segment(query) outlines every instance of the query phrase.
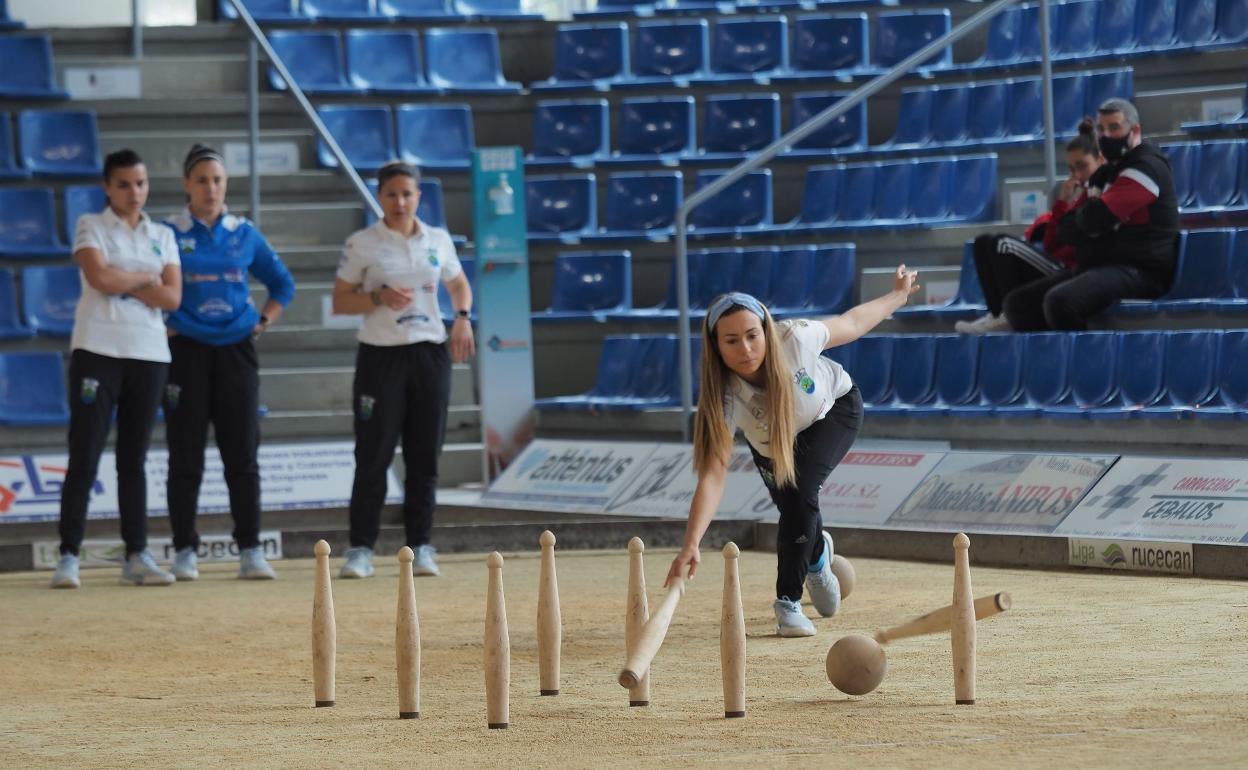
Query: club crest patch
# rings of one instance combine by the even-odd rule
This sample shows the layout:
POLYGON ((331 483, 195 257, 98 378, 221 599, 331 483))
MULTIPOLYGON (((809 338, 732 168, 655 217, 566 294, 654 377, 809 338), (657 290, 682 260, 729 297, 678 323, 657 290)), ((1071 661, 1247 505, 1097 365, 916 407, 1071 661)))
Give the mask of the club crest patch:
POLYGON ((815 383, 805 369, 801 368, 795 373, 794 378, 796 384, 807 394, 813 394, 815 389, 815 383))
POLYGON ((84 377, 81 382, 80 393, 80 398, 83 404, 92 405, 96 400, 100 382, 97 379, 84 377))
POLYGON ((357 409, 359 420, 367 421, 373 416, 375 405, 375 398, 367 395, 362 395, 359 397, 358 410, 357 409))
POLYGON ((175 384, 167 384, 165 391, 165 399, 168 410, 176 409, 178 405, 180 397, 181 387, 175 384))

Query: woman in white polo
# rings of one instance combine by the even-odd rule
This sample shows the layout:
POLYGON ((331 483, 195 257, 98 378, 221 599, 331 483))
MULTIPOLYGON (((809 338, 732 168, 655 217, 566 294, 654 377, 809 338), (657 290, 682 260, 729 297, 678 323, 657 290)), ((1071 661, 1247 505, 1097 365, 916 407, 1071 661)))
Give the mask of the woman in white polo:
POLYGON ((351 235, 346 241, 333 292, 333 311, 338 314, 365 315, 359 338, 353 393, 356 467, 350 505, 350 543, 341 577, 364 578, 373 574, 372 560, 386 491, 387 472, 401 437, 406 474, 403 513, 407 543, 416 553, 413 570, 418 576, 439 574, 430 540, 438 477, 438 462, 444 437, 450 388, 451 360, 462 362, 475 352, 470 316, 473 295, 448 232, 420 221, 415 214, 419 201, 419 175, 414 167, 393 162, 378 171, 378 197, 385 216, 372 226, 351 235), (449 337, 438 308, 437 293, 439 282, 447 286, 456 314, 449 337))
POLYGON ((62 491, 60 516, 61 556, 51 586, 58 588, 79 587, 79 555, 91 491, 116 412, 117 434, 115 453, 121 534, 127 552, 121 581, 137 585, 166 585, 175 581, 172 574, 158 567, 147 549, 146 490, 145 463, 150 436, 171 359, 163 313, 177 309, 181 300, 181 264, 172 231, 150 219, 143 209, 148 196, 147 172, 140 157, 129 149, 109 154, 104 165, 104 187, 109 203, 102 213, 81 215, 76 226, 74 257, 82 272, 82 295, 76 307, 69 372, 70 425, 68 466, 62 491))

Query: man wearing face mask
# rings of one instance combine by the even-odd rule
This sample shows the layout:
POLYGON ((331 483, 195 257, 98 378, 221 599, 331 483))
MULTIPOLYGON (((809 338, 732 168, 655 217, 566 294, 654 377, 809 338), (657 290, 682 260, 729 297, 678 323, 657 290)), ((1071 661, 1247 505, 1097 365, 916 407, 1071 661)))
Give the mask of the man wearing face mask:
POLYGON ((1074 246, 1075 273, 1067 271, 1038 280, 1015 291, 1041 301, 1012 303, 1020 308, 1035 307, 1035 312, 1013 313, 1010 306, 1005 310, 1015 331, 1087 330, 1088 320, 1123 299, 1154 299, 1166 293, 1173 280, 1177 256, 1179 213, 1169 161, 1156 147, 1143 141, 1137 109, 1126 99, 1112 98, 1098 108, 1097 131, 1099 149, 1106 162, 1091 176, 1072 216, 1062 218, 1057 232, 1061 241, 1074 246))

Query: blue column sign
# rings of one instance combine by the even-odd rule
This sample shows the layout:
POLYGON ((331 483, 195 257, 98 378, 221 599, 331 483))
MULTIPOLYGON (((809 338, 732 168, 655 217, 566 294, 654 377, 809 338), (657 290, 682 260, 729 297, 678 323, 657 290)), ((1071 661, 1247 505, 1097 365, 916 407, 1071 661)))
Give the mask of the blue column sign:
POLYGON ((530 300, 522 154, 518 147, 476 149, 472 166, 474 230, 476 249, 476 294, 479 389, 487 482, 497 476, 532 440, 535 428, 532 341, 530 321, 530 300))

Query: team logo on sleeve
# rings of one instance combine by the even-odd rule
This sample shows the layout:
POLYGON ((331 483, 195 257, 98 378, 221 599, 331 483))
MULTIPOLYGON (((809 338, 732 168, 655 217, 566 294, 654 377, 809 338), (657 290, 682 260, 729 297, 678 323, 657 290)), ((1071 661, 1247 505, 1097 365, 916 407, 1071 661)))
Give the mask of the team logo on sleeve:
POLYGON ((99 385, 98 379, 84 377, 81 381, 80 394, 80 398, 83 404, 90 405, 96 401, 99 385))
POLYGON ((801 368, 795 373, 794 378, 796 384, 807 394, 813 394, 815 389, 815 381, 809 375, 805 369, 801 368))
POLYGON ((358 402, 358 418, 363 421, 369 420, 373 416, 375 405, 375 398, 367 395, 360 395, 358 402))
POLYGON ((177 408, 180 397, 181 387, 176 384, 167 384, 165 391, 165 400, 168 409, 172 410, 177 408))

